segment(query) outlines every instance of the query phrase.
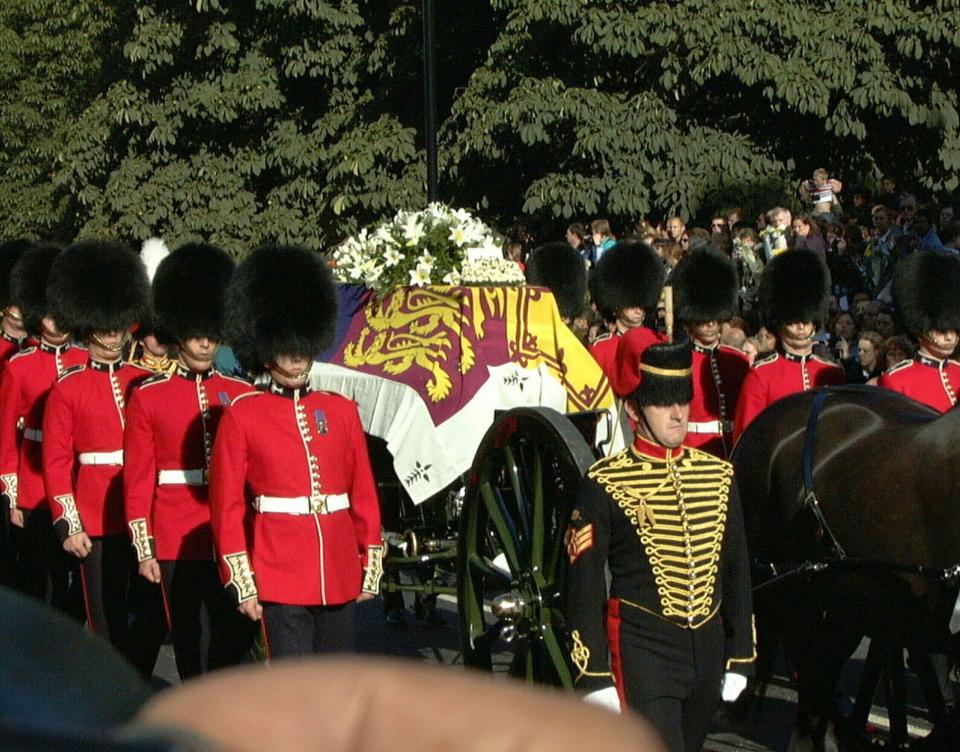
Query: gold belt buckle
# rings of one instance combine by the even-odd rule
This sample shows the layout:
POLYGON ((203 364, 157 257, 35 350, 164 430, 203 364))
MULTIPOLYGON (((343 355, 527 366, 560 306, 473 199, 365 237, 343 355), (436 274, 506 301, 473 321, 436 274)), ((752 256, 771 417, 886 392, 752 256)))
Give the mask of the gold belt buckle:
POLYGON ((325 495, 318 495, 310 497, 310 512, 316 514, 327 514, 327 500, 325 495))

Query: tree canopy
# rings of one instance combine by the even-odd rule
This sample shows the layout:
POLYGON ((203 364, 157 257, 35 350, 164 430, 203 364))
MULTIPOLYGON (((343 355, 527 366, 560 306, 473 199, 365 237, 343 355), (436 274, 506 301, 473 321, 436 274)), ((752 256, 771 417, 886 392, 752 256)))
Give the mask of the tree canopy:
MULTIPOLYGON (((556 227, 558 221, 600 215, 627 221, 655 210, 688 215, 735 203, 760 205, 793 189, 791 183, 822 165, 848 180, 889 171, 930 191, 954 191, 960 177, 960 127, 957 70, 960 60, 960 0, 672 0, 442 0, 435 4, 440 86, 441 198, 474 208, 499 227, 519 221, 556 227)), ((421 2, 287 0, 159 2, 7 0, 0 7, 0 216, 4 234, 75 235, 103 233, 137 240, 159 233, 173 243, 201 237, 237 252, 266 240, 326 247, 368 222, 426 203, 421 96, 421 2)))
POLYGON ((960 3, 954 1, 878 0, 866 4, 853 0, 596 0, 492 0, 506 20, 483 65, 474 72, 446 127, 447 165, 462 200, 487 202, 493 211, 554 218, 602 214, 635 218, 656 208, 688 214, 726 202, 747 201, 759 191, 782 191, 787 178, 807 177, 821 164, 852 178, 880 170, 915 179, 927 190, 953 191, 960 175, 960 125, 958 121, 958 66, 960 62, 960 3))

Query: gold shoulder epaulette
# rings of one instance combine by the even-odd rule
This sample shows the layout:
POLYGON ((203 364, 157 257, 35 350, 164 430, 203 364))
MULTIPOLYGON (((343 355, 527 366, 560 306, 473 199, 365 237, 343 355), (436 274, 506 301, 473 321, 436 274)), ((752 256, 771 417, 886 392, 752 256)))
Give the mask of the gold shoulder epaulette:
POLYGON ((598 474, 609 468, 619 468, 631 463, 633 460, 633 456, 629 448, 610 456, 601 458, 591 465, 587 472, 587 477, 596 478, 598 474))
POLYGON ((733 466, 730 462, 697 448, 684 446, 688 458, 699 465, 705 467, 714 466, 725 471, 729 469, 732 473, 733 466))
POLYGON ((70 376, 74 375, 83 371, 86 370, 86 365, 82 364, 80 364, 69 367, 62 372, 57 379, 58 383, 63 381, 70 376))

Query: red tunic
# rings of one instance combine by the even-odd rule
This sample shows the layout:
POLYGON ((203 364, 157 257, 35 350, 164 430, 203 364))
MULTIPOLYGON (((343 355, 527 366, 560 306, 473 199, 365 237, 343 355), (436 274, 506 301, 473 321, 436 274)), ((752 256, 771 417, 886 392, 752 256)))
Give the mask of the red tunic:
POLYGON ((801 356, 785 353, 775 353, 756 362, 744 380, 737 406, 734 428, 734 440, 738 439, 745 429, 766 407, 782 397, 822 386, 843 384, 846 378, 841 367, 816 355, 801 356))
POLYGON ((0 378, 0 482, 12 506, 30 510, 47 506, 42 473, 43 422, 44 408, 50 391, 60 374, 66 369, 87 362, 87 350, 66 344, 58 347, 43 343, 35 347, 30 347, 12 357, 0 378))
POLYGON ((1 375, 7 362, 25 346, 27 338, 17 338, 10 335, 0 327, 0 373, 1 375))
POLYGON ((207 476, 216 429, 225 408, 238 396, 254 390, 249 381, 224 375, 214 370, 197 374, 179 365, 173 373, 158 374, 144 381, 133 393, 126 411, 123 482, 126 519, 140 561, 150 558, 165 560, 214 560, 214 554, 209 511, 207 476))
POLYGON ((273 383, 269 389, 238 397, 222 417, 214 446, 210 484, 211 519, 223 580, 239 602, 257 597, 264 601, 295 605, 335 605, 355 600, 361 591, 362 569, 369 564, 363 590, 377 590, 382 552, 379 504, 356 404, 341 395, 304 389, 284 389, 273 383), (350 507, 327 513, 290 514, 277 511, 256 512, 254 505, 265 496, 319 502, 324 495, 348 496, 350 507))
POLYGON ((125 525, 122 492, 124 409, 133 386, 151 373, 143 369, 118 361, 110 365, 90 359, 86 366, 76 366, 64 372, 50 393, 44 416, 43 469, 44 482, 56 532, 61 541, 71 535, 84 531, 91 537, 125 534, 125 525))
POLYGON ((694 343, 692 360, 693 380, 693 396, 689 410, 688 434, 684 442, 685 445, 706 451, 722 459, 728 459, 733 445, 733 418, 743 382, 750 369, 749 361, 746 355, 737 349, 724 345, 707 348, 694 343))
POLYGON ((591 353, 607 377, 615 394, 622 399, 636 390, 640 383, 638 365, 643 351, 651 345, 665 342, 666 338, 654 331, 645 327, 635 327, 622 334, 618 331, 598 338, 590 348, 591 353))
POLYGON ((952 359, 940 360, 918 354, 914 360, 904 361, 881 374, 877 385, 903 394, 942 413, 956 405, 960 389, 960 363, 952 359))
POLYGON ((611 382, 615 375, 616 359, 617 348, 621 335, 619 329, 613 332, 609 332, 598 337, 589 347, 589 351, 600 366, 602 370, 611 382))

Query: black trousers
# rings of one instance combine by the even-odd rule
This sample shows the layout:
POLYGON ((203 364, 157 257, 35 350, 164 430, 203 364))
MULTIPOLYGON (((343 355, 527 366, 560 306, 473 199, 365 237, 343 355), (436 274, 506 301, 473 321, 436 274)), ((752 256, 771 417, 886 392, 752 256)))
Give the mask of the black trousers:
POLYGON ((268 656, 272 659, 327 653, 345 653, 354 651, 354 602, 333 606, 299 606, 265 602, 263 606, 263 626, 266 640, 268 656))
MULTIPOLYGON (((160 650, 168 631, 161 585, 149 582, 133 570, 127 597, 128 624, 124 637, 124 645, 122 651, 129 658, 143 678, 147 681, 151 679, 160 650)), ((136 568, 135 561, 132 566, 136 568)))
POLYGON ((16 559, 11 534, 11 525, 9 519, 9 501, 6 494, 0 494, 0 586, 10 587, 14 585, 14 580, 16 559))
POLYGON ((107 639, 119 649, 123 647, 128 618, 127 599, 131 576, 131 547, 128 539, 124 536, 91 537, 92 549, 80 564, 80 571, 86 617, 90 631, 107 639))
POLYGON ((80 590, 77 561, 64 551, 54 532, 49 509, 21 509, 25 527, 10 526, 11 541, 16 551, 16 560, 14 574, 14 585, 19 591, 43 601, 79 620, 83 618, 82 598, 80 590))
POLYGON ((720 692, 724 669, 724 636, 720 618, 716 616, 698 629, 685 629, 612 598, 608 605, 608 628, 614 675, 621 695, 629 706, 644 715, 658 730, 671 752, 700 752, 720 701, 720 692))
POLYGON ((207 671, 240 664, 250 651, 257 634, 257 625, 239 612, 231 603, 223 587, 214 561, 170 560, 160 562, 163 590, 163 599, 171 632, 178 673, 183 681, 207 671))

